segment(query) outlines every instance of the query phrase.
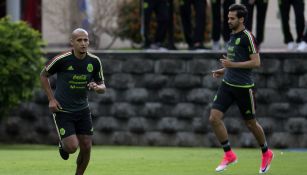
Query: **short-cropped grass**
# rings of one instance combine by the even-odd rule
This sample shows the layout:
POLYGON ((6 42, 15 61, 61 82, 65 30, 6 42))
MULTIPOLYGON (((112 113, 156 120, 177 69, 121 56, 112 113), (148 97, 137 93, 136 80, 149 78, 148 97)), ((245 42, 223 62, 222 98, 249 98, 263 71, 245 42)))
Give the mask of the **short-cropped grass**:
MULTIPOLYGON (((197 147, 146 147, 124 146, 97 146, 93 146, 91 161, 85 173, 87 175, 211 175, 215 174, 232 175, 254 175, 258 174, 261 158, 261 154, 260 149, 243 149, 233 148, 238 157, 238 163, 231 165, 224 171, 220 173, 215 173, 215 168, 221 160, 223 153, 221 149, 217 149, 197 147)), ((73 175, 75 171, 75 165, 77 153, 70 155, 69 160, 65 161, 61 159, 58 153, 57 146, 31 145, 0 145, 0 175, 73 175)), ((272 163, 270 170, 267 174, 276 175, 304 175, 307 171, 307 152, 301 151, 290 151, 274 149, 275 157, 272 163)))

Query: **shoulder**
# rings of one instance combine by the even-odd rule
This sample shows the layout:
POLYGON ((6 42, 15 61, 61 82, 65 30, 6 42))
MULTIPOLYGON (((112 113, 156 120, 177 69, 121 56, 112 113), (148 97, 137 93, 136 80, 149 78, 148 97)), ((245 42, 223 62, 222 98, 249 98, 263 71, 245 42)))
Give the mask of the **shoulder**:
POLYGON ((254 53, 258 52, 258 48, 255 38, 251 32, 247 30, 244 30, 243 33, 244 33, 242 37, 246 38, 244 39, 247 45, 251 46, 252 49, 254 53))
POLYGON ((244 38, 248 40, 248 42, 255 42, 255 40, 253 34, 249 31, 245 29, 242 33, 242 38, 244 38))
POLYGON ((47 70, 51 67, 56 63, 73 54, 72 53, 71 51, 67 51, 65 52, 64 52, 60 54, 59 54, 51 59, 51 60, 48 61, 46 66, 47 70))
POLYGON ((97 63, 101 64, 101 61, 99 57, 89 52, 87 52, 88 57, 96 62, 99 62, 97 63))
POLYGON ((64 52, 59 54, 52 58, 52 60, 58 60, 66 57, 72 55, 72 51, 66 51, 64 52))

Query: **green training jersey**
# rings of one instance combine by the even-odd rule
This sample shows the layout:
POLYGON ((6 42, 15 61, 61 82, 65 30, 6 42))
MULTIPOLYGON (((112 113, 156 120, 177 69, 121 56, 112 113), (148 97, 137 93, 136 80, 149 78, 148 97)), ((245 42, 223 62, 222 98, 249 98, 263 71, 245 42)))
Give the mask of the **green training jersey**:
POLYGON ((88 52, 87 53, 85 59, 79 59, 75 57, 73 51, 69 51, 59 55, 48 61, 45 68, 48 73, 52 75, 57 74, 55 97, 62 107, 64 111, 71 112, 79 111, 88 107, 88 89, 87 84, 92 81, 98 82, 102 82, 104 81, 102 65, 100 59, 96 56, 88 52))
MULTIPOLYGON (((250 55, 258 53, 258 49, 253 35, 248 30, 244 29, 243 31, 233 34, 230 36, 230 40, 228 43, 227 52, 227 56, 231 61, 236 62, 242 62, 250 60, 250 55)), ((246 68, 226 68, 225 74, 223 80, 226 83, 233 86, 242 87, 251 87, 255 84, 254 83, 252 79, 252 69, 246 68)))

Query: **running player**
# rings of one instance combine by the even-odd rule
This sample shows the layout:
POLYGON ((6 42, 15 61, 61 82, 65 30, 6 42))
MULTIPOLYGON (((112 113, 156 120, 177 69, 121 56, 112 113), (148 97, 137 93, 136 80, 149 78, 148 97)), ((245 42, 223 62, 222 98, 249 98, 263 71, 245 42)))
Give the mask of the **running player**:
POLYGON ((261 147, 262 153, 262 162, 258 173, 264 173, 268 171, 273 157, 273 152, 268 148, 264 132, 262 128, 255 118, 255 101, 253 87, 254 87, 254 83, 251 77, 252 68, 256 68, 260 66, 260 58, 257 47, 255 43, 254 37, 249 31, 245 29, 244 23, 247 15, 247 10, 245 6, 240 4, 234 4, 229 7, 228 20, 229 27, 232 31, 229 43, 227 49, 227 56, 224 55, 220 60, 223 68, 213 71, 213 77, 216 78, 223 76, 222 84, 220 86, 214 99, 213 105, 211 110, 209 119, 214 132, 225 152, 223 159, 216 169, 217 172, 221 171, 227 168, 228 165, 237 162, 237 155, 232 150, 228 138, 228 134, 222 119, 224 114, 233 102, 236 102, 240 110, 240 112, 245 123, 248 128, 253 134, 261 147))
POLYGON ((89 89, 99 93, 104 93, 106 89, 104 82, 102 67, 100 59, 87 51, 89 43, 88 33, 84 29, 78 28, 72 32, 71 39, 72 50, 59 55, 50 60, 43 69, 40 76, 42 86, 49 100, 49 108, 53 115, 57 131, 59 135, 59 150, 61 157, 65 160, 69 159, 69 154, 76 152, 77 148, 80 147, 80 151, 78 155, 77 162, 76 175, 83 175, 84 172, 89 162, 92 144, 92 140, 93 128, 91 115, 87 98, 89 89), (56 87, 55 94, 53 94, 48 77, 53 74, 57 74, 56 87))

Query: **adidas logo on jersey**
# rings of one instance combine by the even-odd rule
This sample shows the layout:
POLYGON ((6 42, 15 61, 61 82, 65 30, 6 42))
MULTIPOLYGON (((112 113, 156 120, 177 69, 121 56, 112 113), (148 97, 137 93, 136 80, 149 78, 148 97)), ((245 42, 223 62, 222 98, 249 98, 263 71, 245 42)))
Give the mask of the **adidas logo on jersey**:
POLYGON ((71 66, 70 66, 66 69, 69 70, 73 70, 75 69, 71 66))

